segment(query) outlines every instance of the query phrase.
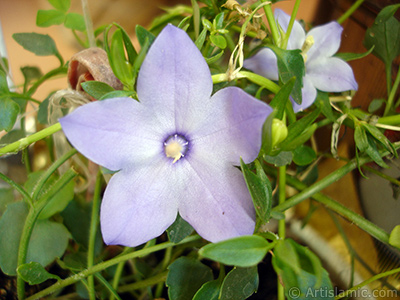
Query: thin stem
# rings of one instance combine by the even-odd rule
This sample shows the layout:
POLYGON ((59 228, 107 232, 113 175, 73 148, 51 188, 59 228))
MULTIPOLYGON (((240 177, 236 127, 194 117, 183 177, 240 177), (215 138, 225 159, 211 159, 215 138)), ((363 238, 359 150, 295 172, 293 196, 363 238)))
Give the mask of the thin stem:
POLYGON ((400 186, 400 181, 388 175, 373 168, 368 166, 369 165, 366 165, 362 166, 362 168, 370 172, 375 174, 380 177, 386 180, 395 185, 400 186))
POLYGON ((270 29, 273 41, 275 45, 279 46, 279 42, 280 38, 279 31, 275 20, 274 15, 272 11, 271 4, 264 6, 264 11, 266 15, 267 19, 270 29))
POLYGON ((93 25, 87 0, 81 0, 82 8, 85 21, 86 29, 88 38, 89 46, 90 47, 96 47, 95 35, 94 34, 93 25))
POLYGON ((387 277, 394 274, 399 273, 400 273, 400 268, 398 268, 382 273, 378 274, 374 276, 349 289, 348 290, 341 293, 335 297, 335 300, 337 300, 341 299, 345 297, 351 296, 352 293, 357 290, 381 278, 387 277))
POLYGON ((246 71, 239 71, 236 77, 237 79, 244 78, 245 78, 263 87, 264 87, 274 93, 277 93, 280 89, 279 85, 278 85, 272 81, 264 77, 254 73, 246 71))
MULTIPOLYGON (((378 226, 356 213, 352 211, 340 203, 321 193, 319 191, 339 179, 352 170, 356 168, 357 164, 352 161, 350 161, 347 165, 335 171, 315 184, 309 187, 305 184, 292 176, 287 175, 286 180, 289 185, 300 191, 299 193, 287 200, 286 199, 285 203, 272 208, 276 211, 281 212, 309 198, 310 197, 326 206, 359 227, 361 229, 385 244, 389 244, 389 234, 378 226), (329 183, 325 183, 319 184, 323 181, 329 181, 329 183)), ((266 166, 265 170, 269 174, 275 177, 277 176, 276 171, 273 167, 266 166)))
POLYGON ((364 1, 365 0, 357 0, 338 20, 337 18, 337 21, 340 25, 341 24, 355 12, 358 8, 364 1))
MULTIPOLYGON (((125 263, 125 261, 118 264, 114 275, 112 286, 115 290, 117 290, 122 273, 125 263)), ((125 247, 122 253, 123 254, 129 253, 133 251, 133 248, 127 247, 125 247)), ((112 300, 115 298, 113 294, 111 294, 109 299, 112 300)))
POLYGON ((44 129, 38 132, 7 145, 2 148, 0 148, 0 157, 6 154, 15 154, 25 148, 32 144, 49 136, 62 129, 60 123, 57 123, 44 129))
POLYGON ((301 1, 302 0, 296 0, 294 7, 292 11, 291 18, 289 22, 288 27, 281 45, 281 48, 286 49, 287 47, 288 42, 293 26, 296 19, 297 14, 301 1))
POLYGON ((33 201, 36 201, 39 194, 42 188, 45 183, 56 170, 70 158, 77 153, 77 150, 73 148, 55 161, 45 172, 39 179, 32 191, 32 197, 33 201))
MULTIPOLYGON (((279 173, 278 178, 279 200, 279 204, 283 204, 285 202, 286 198, 286 166, 281 166, 278 170, 279 173)), ((279 238, 283 240, 284 238, 285 240, 286 230, 286 224, 285 219, 281 219, 278 223, 278 230, 279 238)), ((277 280, 277 292, 278 300, 283 300, 285 299, 284 288, 280 281, 281 280, 277 280)))
POLYGON ((30 97, 35 93, 39 86, 50 78, 56 76, 60 74, 65 74, 67 73, 67 69, 65 66, 61 66, 61 67, 52 70, 47 73, 35 82, 31 87, 25 94, 28 97, 30 97))
MULTIPOLYGON (((30 208, 27 216, 25 222, 22 232, 19 246, 18 250, 18 254, 17 265, 18 267, 26 263, 27 254, 28 252, 29 241, 35 225, 35 223, 40 213, 54 194, 48 194, 48 197, 44 198, 39 201, 35 202, 30 208)), ((57 184, 58 189, 55 190, 54 193, 58 192, 76 176, 79 175, 74 171, 69 169, 56 184, 57 184)), ((25 282, 19 275, 17 278, 17 292, 19 300, 25 299, 25 282)))
POLYGON ((98 264, 79 273, 57 282, 51 286, 33 295, 26 300, 40 299, 40 298, 55 292, 59 289, 68 286, 77 282, 89 276, 106 269, 121 262, 138 257, 145 256, 151 253, 165 249, 176 245, 188 243, 200 239, 201 236, 195 235, 193 236, 189 236, 179 243, 175 244, 171 242, 166 242, 143 249, 130 253, 123 255, 121 255, 109 260, 98 264))
POLYGON ((392 125, 397 126, 395 125, 400 125, 400 114, 396 114, 396 115, 382 117, 378 119, 377 123, 380 124, 388 125, 392 125))
POLYGON ((389 114, 391 109, 392 109, 394 99, 398 88, 400 83, 400 70, 397 74, 395 81, 389 95, 388 100, 388 101, 385 108, 384 115, 385 116, 389 114))
POLYGON ((149 286, 152 286, 156 284, 164 282, 166 280, 168 273, 168 271, 164 271, 154 276, 144 280, 130 284, 122 286, 118 288, 118 292, 127 292, 133 290, 141 289, 145 288, 149 286))
POLYGON ((0 179, 1 179, 7 183, 13 188, 21 194, 25 201, 27 201, 31 206, 32 204, 32 200, 30 196, 25 190, 24 188, 12 180, 12 179, 1 173, 0 174, 0 179))
MULTIPOLYGON (((93 198, 92 205, 91 221, 90 226, 89 233, 88 254, 87 267, 90 268, 94 265, 94 259, 95 241, 99 219, 100 198, 102 183, 102 175, 101 171, 98 171, 93 198)), ((95 300, 96 298, 95 294, 94 281, 94 276, 88 276, 89 295, 90 299, 95 300)))

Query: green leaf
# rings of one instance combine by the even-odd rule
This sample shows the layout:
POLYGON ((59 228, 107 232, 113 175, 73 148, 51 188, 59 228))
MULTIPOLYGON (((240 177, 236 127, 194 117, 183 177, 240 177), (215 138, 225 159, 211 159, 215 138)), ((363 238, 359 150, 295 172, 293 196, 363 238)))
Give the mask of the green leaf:
POLYGON ((135 95, 135 92, 131 91, 115 90, 107 93, 106 93, 97 100, 101 100, 113 98, 126 97, 131 97, 135 95))
MULTIPOLYGON (((0 220, 0 254, 0 266, 4 273, 11 276, 17 275, 17 262, 19 243, 25 221, 28 214, 28 208, 25 202, 18 202, 7 205, 7 209, 0 220)), ((35 224, 32 233, 29 244, 26 262, 34 261, 39 263, 44 266, 48 265, 57 257, 61 257, 64 253, 67 247, 70 235, 66 228, 61 224, 45 220, 38 220, 35 224)))
POLYGON ((59 56, 59 53, 57 49, 54 41, 49 35, 45 35, 31 32, 33 33, 17 33, 13 34, 13 39, 25 49, 39 56, 45 56, 54 55, 59 56))
MULTIPOLYGON (((68 205, 60 214, 62 216, 65 225, 70 232, 74 241, 88 249, 89 234, 89 230, 91 217, 92 203, 90 202, 85 202, 79 203, 76 201, 71 201, 68 205)), ((96 237, 96 245, 95 249, 101 249, 102 243, 102 239, 99 231, 96 237)))
POLYGON ((356 124, 354 132, 354 139, 357 147, 361 152, 365 152, 368 147, 368 141, 365 129, 360 125, 358 125, 356 124))
POLYGON ((291 151, 282 151, 277 154, 278 155, 273 156, 265 155, 263 157, 265 161, 277 167, 282 166, 288 165, 292 162, 293 156, 293 155, 291 151))
POLYGON ((178 215, 174 223, 167 229, 167 233, 170 241, 174 243, 178 243, 193 232, 194 230, 192 226, 188 223, 178 214, 178 215))
POLYGON ((68 13, 67 15, 66 13, 64 25, 67 28, 78 31, 83 32, 86 30, 86 26, 84 18, 81 14, 75 13, 68 13))
POLYGON ((192 258, 185 257, 181 257, 176 260, 168 267, 169 271, 166 281, 166 284, 168 288, 168 295, 170 300, 183 300, 192 299, 197 291, 204 283, 213 279, 212 270, 197 260, 192 258))
POLYGON ((262 129, 262 142, 260 150, 259 156, 261 156, 265 154, 269 154, 273 151, 272 144, 272 128, 275 117, 276 112, 274 109, 267 118, 264 123, 262 129))
POLYGON ((219 35, 210 35, 210 39, 212 43, 216 46, 221 49, 225 49, 227 45, 226 39, 223 36, 219 35))
POLYGON ((350 61, 360 59, 365 57, 373 52, 375 46, 372 46, 369 50, 363 53, 336 53, 334 56, 339 58, 345 61, 350 61))
POLYGON ((218 300, 219 298, 221 284, 221 280, 217 279, 212 281, 207 282, 198 290, 193 298, 193 300, 218 300))
POLYGON ((224 53, 224 51, 221 51, 219 52, 213 56, 206 58, 205 59, 207 63, 208 64, 210 65, 217 61, 221 58, 224 53))
POLYGON ((70 0, 48 0, 51 5, 58 10, 65 12, 67 12, 69 10, 70 6, 70 0))
POLYGON ((303 57, 301 54, 301 50, 284 50, 272 45, 267 46, 273 50, 277 57, 278 67, 280 80, 284 83, 286 83, 294 77, 296 78, 296 80, 291 95, 294 101, 298 104, 302 104, 302 95, 301 90, 303 86, 303 78, 305 74, 305 66, 303 57))
POLYGON ((397 156, 397 152, 392 144, 387 138, 379 129, 372 125, 367 123, 363 124, 363 125, 372 137, 381 143, 386 149, 392 153, 392 155, 397 156))
POLYGON ((198 251, 200 255, 212 260, 220 262, 227 265, 233 265, 241 267, 247 267, 256 265, 263 259, 267 252, 271 249, 272 245, 262 237, 255 235, 250 236, 243 236, 226 240, 216 243, 212 243, 205 246, 198 251))
POLYGON ((222 284, 221 289, 219 300, 241 300, 246 299, 252 295, 253 293, 257 291, 259 283, 259 279, 258 275, 257 266, 247 268, 235 268, 227 274, 222 284))
POLYGON ((7 76, 5 72, 6 71, 0 70, 0 94, 7 94, 9 93, 9 89, 7 80, 7 76))
POLYGON ((308 165, 313 162, 316 158, 317 157, 315 151, 311 148, 305 145, 301 145, 301 146, 296 148, 293 152, 293 160, 296 165, 300 166, 304 166, 308 165))
POLYGON ((129 63, 133 66, 138 55, 132 43, 128 34, 120 25, 116 24, 115 24, 121 31, 126 51, 128 58, 129 63))
POLYGON ((368 107, 368 112, 372 114, 381 108, 384 103, 385 103, 385 99, 373 99, 370 103, 368 107))
POLYGON ((37 115, 38 122, 45 125, 48 125, 48 110, 50 98, 50 96, 49 96, 39 104, 39 107, 37 115))
POLYGON ((296 78, 292 78, 283 85, 270 103, 270 106, 273 107, 276 112, 275 117, 276 118, 282 120, 285 110, 287 102, 296 82, 296 78))
POLYGON ((17 269, 18 274, 23 280, 27 282, 31 285, 39 284, 49 279, 51 279, 62 280, 59 276, 52 274, 46 271, 46 269, 40 264, 36 262, 29 262, 31 263, 21 265, 17 269))
POLYGON ((54 25, 59 25, 63 23, 65 19, 65 15, 64 12, 57 10, 38 10, 36 20, 36 25, 39 27, 48 27, 54 25))
POLYGON ((300 300, 313 299, 317 300, 322 299, 334 299, 334 292, 328 274, 323 268, 319 258, 307 248, 298 244, 289 238, 285 240, 279 241, 274 250, 274 254, 272 258, 273 266, 284 286, 286 296, 289 300, 302 299, 300 300), (323 295, 320 291, 324 291, 323 295))
POLYGON ((43 74, 42 73, 39 68, 35 67, 24 66, 26 67, 21 67, 21 71, 24 77, 24 90, 26 90, 30 83, 42 77, 43 74))
POLYGON ((392 61, 400 54, 400 23, 394 16, 390 16, 390 12, 388 15, 388 7, 386 10, 384 9, 379 13, 374 23, 371 27, 367 29, 364 40, 364 44, 367 49, 374 47, 373 54, 382 60, 385 64, 388 69, 391 65, 392 61))
POLYGON ((13 202, 14 200, 14 196, 13 189, 9 188, 0 188, 0 217, 2 216, 6 209, 7 205, 13 202))
POLYGON ((256 173, 253 173, 243 161, 244 160, 240 159, 241 168, 249 191, 252 198, 256 213, 262 224, 268 222, 270 218, 270 214, 272 205, 272 188, 269 179, 265 173, 259 161, 255 159, 256 173))
POLYGON ((365 151, 370 158, 376 163, 383 168, 388 168, 389 166, 385 163, 378 150, 374 139, 368 134, 367 135, 368 146, 367 149, 365 151))
POLYGON ((19 111, 19 105, 8 97, 3 97, 1 98, 0 99, 0 131, 4 130, 8 132, 14 127, 15 122, 17 119, 19 111))
POLYGON ((199 50, 201 50, 204 44, 207 33, 207 28, 206 30, 205 26, 199 35, 195 42, 195 44, 199 50))
POLYGON ((147 30, 143 27, 139 25, 137 25, 135 29, 136 35, 141 46, 142 47, 145 45, 146 41, 147 38, 149 43, 148 47, 154 42, 155 38, 156 38, 154 34, 147 30))
POLYGON ((109 59, 111 67, 114 73, 119 80, 126 86, 133 88, 134 80, 134 75, 132 71, 132 67, 128 61, 126 60, 124 42, 123 34, 121 29, 117 29, 114 33, 112 37, 109 55, 109 59))
POLYGON ((319 91, 317 91, 317 97, 314 103, 318 109, 322 112, 322 114, 332 122, 334 122, 337 120, 336 119, 333 113, 332 107, 330 102, 328 93, 319 91))
POLYGON ((278 145, 278 147, 285 151, 291 151, 295 149, 309 139, 317 127, 313 124, 312 124, 319 115, 321 110, 317 109, 309 114, 297 121, 293 123, 288 126, 288 136, 283 142, 278 145))
POLYGON ((383 8, 376 18, 376 23, 380 23, 385 22, 394 15, 399 8, 400 8, 400 4, 395 4, 393 5, 389 5, 383 8))
POLYGON ((104 82, 94 81, 87 81, 82 83, 81 82, 81 87, 82 87, 84 91, 97 100, 102 98, 105 95, 116 90, 104 82))
POLYGON ((400 225, 398 225, 391 231, 389 239, 389 244, 395 247, 400 248, 400 225))

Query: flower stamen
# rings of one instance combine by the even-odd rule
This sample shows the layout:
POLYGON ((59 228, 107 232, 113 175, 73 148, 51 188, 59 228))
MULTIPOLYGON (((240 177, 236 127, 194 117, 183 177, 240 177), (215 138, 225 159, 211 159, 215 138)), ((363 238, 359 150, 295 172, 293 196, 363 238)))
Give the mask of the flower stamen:
POLYGON ((302 53, 301 53, 304 59, 304 62, 308 61, 307 60, 307 53, 314 44, 315 42, 313 36, 307 36, 307 37, 304 42, 301 49, 302 53))
POLYGON ((184 157, 187 150, 188 141, 182 136, 177 134, 175 134, 167 138, 167 139, 164 143, 164 149, 166 157, 173 158, 173 164, 183 157, 184 157))

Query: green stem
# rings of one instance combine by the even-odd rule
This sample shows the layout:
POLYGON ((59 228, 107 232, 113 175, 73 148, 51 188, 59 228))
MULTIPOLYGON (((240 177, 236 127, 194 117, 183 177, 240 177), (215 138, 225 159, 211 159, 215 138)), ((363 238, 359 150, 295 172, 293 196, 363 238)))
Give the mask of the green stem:
POLYGON ((286 49, 287 47, 288 42, 293 26, 296 19, 297 14, 301 1, 302 0, 296 0, 294 7, 292 11, 291 18, 289 22, 288 27, 283 40, 281 46, 282 49, 286 49))
POLYGON ((87 35, 88 37, 89 47, 96 47, 95 34, 94 36, 93 24, 91 18, 89 9, 88 2, 87 0, 81 0, 82 8, 85 22, 87 35))
POLYGON ((362 168, 390 182, 391 183, 400 187, 400 181, 388 175, 373 168, 368 166, 369 165, 363 165, 362 168))
MULTIPOLYGON (((286 180, 289 185, 300 191, 299 193, 287 200, 283 205, 281 204, 273 208, 273 210, 280 212, 284 211, 291 207, 296 205, 310 197, 326 206, 359 227, 360 228, 383 243, 388 244, 389 240, 389 234, 382 229, 358 214, 352 211, 340 203, 318 192, 327 186, 338 180, 352 170, 356 168, 357 164, 353 161, 351 161, 343 167, 335 171, 315 184, 309 187, 297 179, 287 175, 286 180)), ((266 172, 276 177, 276 171, 271 167, 266 166, 266 172)))
MULTIPOLYGON (((42 199, 34 203, 30 208, 27 216, 25 222, 22 232, 19 245, 18 252, 17 265, 18 267, 26 263, 26 260, 30 238, 36 221, 40 213, 54 194, 42 199)), ((54 191, 56 194, 78 174, 72 170, 68 170, 57 184, 59 188, 54 191)), ((25 299, 25 282, 19 275, 17 278, 17 292, 19 300, 25 299)))
POLYGON ((44 129, 38 132, 7 145, 2 148, 0 148, 0 157, 6 154, 14 154, 29 146, 29 145, 45 138, 49 136, 62 129, 60 123, 57 123, 44 129))
POLYGON ((365 0, 357 0, 338 20, 337 18, 337 21, 340 25, 341 24, 355 12, 358 8, 364 1, 365 0))
POLYGON ((33 201, 36 201, 39 194, 42 188, 45 183, 56 170, 70 158, 77 153, 77 150, 73 148, 55 161, 43 174, 39 179, 35 186, 34 187, 32 193, 32 197, 33 201))
POLYGON ((55 292, 59 289, 68 286, 77 282, 89 276, 106 269, 121 262, 123 262, 134 258, 148 255, 148 254, 181 244, 188 243, 200 239, 201 236, 195 235, 193 236, 189 236, 179 243, 175 244, 171 242, 166 242, 143 249, 130 253, 123 255, 121 255, 109 260, 98 264, 79 273, 57 282, 51 286, 33 295, 26 300, 40 299, 40 298, 55 292))
POLYGON ((241 71, 237 74, 236 78, 238 79, 242 78, 246 78, 251 81, 269 90, 274 93, 277 93, 280 89, 279 85, 278 85, 272 81, 264 77, 254 73, 246 71, 241 71))
POLYGON ((23 196, 24 200, 28 202, 28 204, 32 205, 32 200, 30 196, 25 190, 25 189, 11 179, 5 175, 1 173, 0 174, 0 179, 1 179, 7 183, 13 188, 17 191, 23 196))
MULTIPOLYGON (((102 174, 100 170, 98 172, 96 180, 94 193, 93 197, 92 206, 91 220, 89 232, 88 254, 87 267, 89 268, 93 267, 94 263, 95 242, 96 238, 97 228, 99 221, 100 196, 101 192, 102 182, 102 174)), ((89 296, 91 300, 95 300, 96 298, 95 294, 94 281, 94 277, 89 275, 88 280, 89 292, 89 296)))
POLYGON ((29 96, 24 95, 26 94, 21 94, 13 92, 9 92, 11 93, 6 94, 13 98, 17 98, 23 100, 34 102, 34 103, 39 104, 41 103, 41 101, 34 99, 29 96))
MULTIPOLYGON (((125 263, 125 260, 124 262, 120 262, 117 266, 114 276, 112 286, 115 290, 117 290, 122 273, 125 263)), ((129 253, 133 251, 133 248, 127 247, 125 247, 122 253, 123 254, 129 253)), ((110 300, 114 300, 114 298, 115 298, 113 294, 110 295, 110 300)))
POLYGON ((378 119, 377 123, 387 125, 393 125, 395 126, 400 125, 400 114, 395 115, 382 117, 378 119))
POLYGON ((391 89, 388 99, 388 101, 385 108, 384 115, 385 116, 389 114, 392 108, 394 99, 398 88, 400 83, 400 70, 397 74, 395 81, 392 88, 391 89))
MULTIPOLYGON (((279 173, 278 178, 279 200, 279 204, 283 204, 285 202, 286 198, 286 166, 281 166, 278 170, 279 173)), ((282 219, 278 221, 278 234, 280 239, 285 239, 286 233, 286 219, 282 219)), ((280 281, 278 279, 277 281, 277 292, 278 300, 283 300, 285 299, 284 288, 280 281)))
POLYGON ((345 297, 351 296, 352 293, 357 290, 381 278, 387 277, 394 274, 399 273, 400 273, 400 268, 398 268, 382 273, 378 274, 374 276, 349 289, 348 290, 341 293, 335 297, 335 300, 337 300, 341 299, 345 297))
POLYGON ((118 289, 118 292, 126 292, 134 290, 146 288, 146 287, 155 285, 156 284, 164 282, 166 280, 168 273, 168 271, 164 271, 154 276, 144 280, 130 284, 122 286, 118 289))
POLYGON ((56 76, 60 74, 66 74, 67 72, 67 68, 63 66, 60 67, 50 71, 43 76, 35 82, 27 92, 26 94, 28 98, 29 97, 30 97, 35 93, 39 86, 50 78, 56 76))
POLYGON ((268 23, 269 23, 271 33, 273 41, 275 45, 279 46, 279 42, 280 38, 279 31, 275 20, 274 15, 272 11, 271 5, 267 5, 265 6, 264 7, 264 11, 266 15, 268 23))

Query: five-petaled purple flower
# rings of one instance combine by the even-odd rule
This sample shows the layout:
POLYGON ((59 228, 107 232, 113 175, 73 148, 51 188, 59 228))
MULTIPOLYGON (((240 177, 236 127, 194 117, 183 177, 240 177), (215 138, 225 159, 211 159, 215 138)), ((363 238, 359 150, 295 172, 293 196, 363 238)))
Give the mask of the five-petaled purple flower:
POLYGON ((240 164, 240 155, 247 164, 257 157, 261 143, 261 128, 272 108, 235 87, 224 88, 211 96, 213 84, 208 66, 198 49, 185 32, 169 24, 159 35, 151 47, 138 74, 137 91, 139 102, 129 98, 117 98, 94 102, 83 106, 59 121, 71 144, 90 159, 111 170, 118 171, 111 179, 106 189, 101 208, 101 228, 104 241, 108 244, 136 246, 160 235, 175 221, 178 212, 205 239, 214 242, 242 235, 252 234, 255 226, 255 213, 251 198, 240 170, 233 166, 240 164))
MULTIPOLYGON (((307 108, 314 102, 317 96, 317 89, 326 92, 341 92, 349 90, 357 90, 358 86, 355 80, 352 69, 345 61, 333 56, 339 49, 341 38, 341 34, 343 29, 338 23, 334 21, 322 26, 313 27, 307 34, 299 22, 295 21, 287 46, 287 50, 302 49, 305 62, 306 73, 303 78, 302 99, 302 104, 297 104, 292 100, 294 111, 297 112, 307 108)), ((276 56, 272 50, 268 48, 264 48, 252 57, 244 61, 244 67, 254 72, 272 80, 278 80, 279 76, 276 56)), ((282 29, 286 32, 291 17, 279 9, 275 9, 275 18, 282 29)))

